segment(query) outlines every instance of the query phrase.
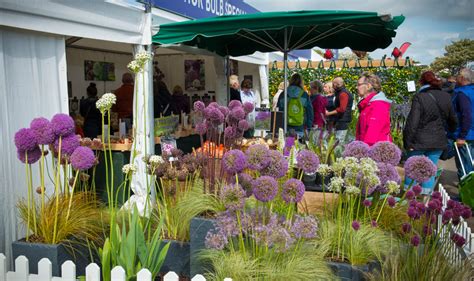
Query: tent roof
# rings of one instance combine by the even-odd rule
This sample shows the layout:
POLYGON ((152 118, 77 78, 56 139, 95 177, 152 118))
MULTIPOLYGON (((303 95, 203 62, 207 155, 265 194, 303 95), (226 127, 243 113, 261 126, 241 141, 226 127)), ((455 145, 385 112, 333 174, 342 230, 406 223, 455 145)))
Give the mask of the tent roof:
POLYGON ((374 12, 346 11, 295 11, 291 12, 272 12, 209 18, 160 25, 158 34, 153 36, 153 42, 159 44, 183 44, 209 50, 222 56, 230 55, 237 56, 252 54, 256 51, 267 52, 276 51, 288 51, 298 49, 307 49, 317 46, 322 48, 341 49, 345 47, 349 47, 354 50, 369 51, 389 46, 396 34, 395 29, 405 20, 404 16, 397 16, 393 18, 388 15, 381 16, 374 12), (287 50, 284 49, 285 31, 288 45, 287 50))

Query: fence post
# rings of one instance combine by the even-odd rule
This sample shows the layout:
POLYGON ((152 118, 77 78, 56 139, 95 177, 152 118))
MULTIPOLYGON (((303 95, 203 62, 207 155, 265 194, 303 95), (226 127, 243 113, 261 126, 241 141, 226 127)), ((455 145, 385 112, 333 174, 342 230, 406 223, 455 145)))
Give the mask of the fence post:
POLYGON ((163 280, 166 281, 179 281, 179 277, 176 273, 171 271, 172 272, 169 272, 165 275, 163 280))
POLYGON ((225 278, 224 281, 232 281, 232 279, 230 278, 225 278))
POLYGON ((61 276, 63 280, 64 281, 76 281, 76 267, 74 263, 72 261, 68 260, 62 264, 61 269, 62 273, 61 276))
POLYGON ((15 260, 15 268, 14 275, 13 273, 15 279, 13 280, 28 280, 29 274, 29 262, 27 258, 25 256, 21 255, 15 260))
POLYGON ((100 270, 99 266, 95 263, 90 263, 86 268, 86 281, 100 281, 100 270))
POLYGON ((206 281, 205 277, 203 275, 199 274, 195 275, 191 280, 192 281, 206 281))
POLYGON ((124 281, 126 280, 126 276, 125 271, 121 266, 117 266, 113 268, 111 272, 111 280, 118 281, 124 281))
POLYGON ((5 255, 0 253, 0 281, 6 281, 6 276, 7 270, 6 263, 6 259, 5 255))
POLYGON ((144 268, 139 271, 137 275, 137 281, 152 281, 152 276, 151 272, 147 269, 144 268))
POLYGON ((38 280, 45 281, 50 281, 52 278, 52 265, 51 261, 47 258, 42 258, 38 263, 38 280))

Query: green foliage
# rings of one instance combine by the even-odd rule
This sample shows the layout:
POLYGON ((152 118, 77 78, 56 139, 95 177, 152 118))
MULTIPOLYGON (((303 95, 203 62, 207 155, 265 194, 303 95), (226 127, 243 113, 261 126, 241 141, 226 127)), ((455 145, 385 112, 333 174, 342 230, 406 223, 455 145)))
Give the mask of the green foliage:
POLYGON ((316 153, 319 159, 321 164, 327 164, 329 165, 334 162, 337 156, 335 152, 337 147, 339 143, 334 134, 328 135, 328 132, 324 131, 311 131, 309 137, 310 141, 307 143, 308 149, 316 153))
POLYGON ((468 61, 474 61, 474 40, 470 39, 461 39, 461 40, 453 42, 449 45, 445 47, 446 53, 441 57, 437 57, 431 65, 431 68, 436 71, 446 69, 452 71, 461 67, 465 66, 468 61))
POLYGON ((213 271, 206 274, 206 280, 224 280, 224 278, 231 276, 233 280, 336 280, 332 272, 325 261, 323 256, 316 246, 304 245, 291 249, 285 252, 280 252, 272 250, 259 254, 258 257, 253 255, 249 248, 244 254, 242 251, 235 251, 231 252, 212 250, 204 250, 201 254, 201 258, 206 261, 209 261, 213 268, 213 271))
POLYGON ((111 270, 116 266, 120 266, 124 268, 128 280, 135 280, 137 274, 142 268, 146 268, 151 272, 154 279, 158 273, 165 259, 170 243, 164 244, 160 238, 160 234, 163 222, 162 220, 151 236, 145 237, 145 228, 138 214, 136 207, 129 222, 128 228, 123 224, 121 230, 119 224, 113 224, 111 228, 111 235, 106 240, 103 246, 99 251, 102 267, 102 276, 105 281, 111 280, 111 270))

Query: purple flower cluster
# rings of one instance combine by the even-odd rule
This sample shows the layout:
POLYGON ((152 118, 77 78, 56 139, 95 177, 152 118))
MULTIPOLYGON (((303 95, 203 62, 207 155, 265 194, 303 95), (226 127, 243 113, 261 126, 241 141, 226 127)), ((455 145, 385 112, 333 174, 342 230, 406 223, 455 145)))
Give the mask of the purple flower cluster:
POLYGON ((385 163, 380 162, 376 164, 379 170, 377 173, 378 178, 379 176, 380 182, 380 186, 385 186, 385 184, 389 181, 393 181, 399 183, 400 183, 400 177, 396 169, 393 165, 385 163))
POLYGON ((295 138, 293 137, 287 137, 285 140, 285 145, 283 151, 283 155, 285 156, 289 156, 292 148, 295 144, 295 138))
POLYGON ((459 247, 463 247, 466 242, 465 238, 458 234, 459 233, 454 233, 453 235, 452 233, 451 240, 459 247))
POLYGON ((301 150, 297 155, 296 159, 297 163, 296 166, 300 169, 305 173, 307 174, 311 174, 316 172, 319 166, 320 162, 318 156, 313 152, 309 150, 301 150))
POLYGON ((389 206, 393 208, 393 206, 394 208, 396 204, 396 200, 393 196, 389 196, 391 197, 388 197, 387 201, 389 206))
POLYGON ((246 114, 247 114, 253 111, 254 110, 254 106, 253 104, 249 102, 245 102, 243 105, 243 108, 246 114))
POLYGON ((257 144, 256 144, 249 146, 246 152, 248 168, 253 170, 260 171, 265 168, 269 166, 271 159, 269 154, 269 150, 265 145, 257 144))
POLYGON ((223 233, 219 232, 215 232, 209 231, 206 236, 205 239, 205 247, 209 249, 223 250, 225 246, 226 246, 228 242, 227 238, 223 233))
POLYGON ((227 152, 223 155, 222 162, 224 170, 230 174, 234 175, 241 172, 246 168, 247 162, 245 154, 242 151, 235 149, 227 152))
POLYGON ((368 153, 370 158, 377 162, 386 163, 395 166, 400 162, 401 156, 401 151, 396 145, 391 142, 384 141, 382 142, 378 142, 371 147, 368 153))
POLYGON ((272 177, 270 176, 261 176, 254 181, 253 186, 253 193, 257 200, 261 201, 262 202, 268 202, 274 199, 276 196, 278 192, 278 184, 276 180, 272 177))
POLYGON ((34 130, 36 140, 39 144, 43 145, 47 145, 53 143, 55 139, 55 134, 52 128, 50 121, 45 118, 41 117, 40 118, 36 118, 32 120, 30 124, 30 129, 34 130))
POLYGON ((266 176, 270 176, 276 178, 280 178, 286 175, 286 174, 288 170, 288 162, 280 152, 276 150, 269 150, 270 161, 269 165, 265 168, 261 170, 261 174, 266 176))
POLYGON ((83 147, 79 146, 74 150, 69 159, 73 168, 77 170, 87 170, 93 167, 96 161, 94 153, 91 149, 87 147, 83 147))
POLYGON ((354 230, 357 231, 360 229, 360 223, 356 220, 354 220, 351 225, 354 230))
MULTIPOLYGON (((245 192, 245 196, 248 197, 250 197, 253 193, 252 194, 253 183, 253 179, 249 174, 245 173, 239 173, 238 176, 238 184, 242 187, 245 192)), ((236 182, 236 181, 235 177, 232 177, 232 181, 231 181, 234 185, 236 182)))
POLYGON ((35 163, 40 159, 42 154, 41 150, 38 146, 30 150, 17 150, 17 156, 19 160, 23 163, 27 164, 31 164, 35 163))
POLYGON ((196 101, 194 104, 194 111, 198 112, 203 113, 203 112, 205 108, 205 104, 201 101, 196 101))
POLYGON ((418 235, 414 235, 411 239, 411 244, 415 247, 417 247, 420 243, 420 237, 418 235))
POLYGON ((428 157, 424 156, 413 156, 408 158, 404 165, 405 173, 406 177, 416 181, 418 183, 422 183, 427 181, 436 174, 437 168, 434 164, 428 157))
POLYGON ((281 195, 283 199, 286 203, 297 203, 301 201, 303 197, 305 190, 305 185, 300 180, 294 179, 289 179, 283 186, 282 194, 281 195))
POLYGON ((16 146, 18 150, 22 151, 26 151, 35 149, 36 148, 38 144, 35 133, 32 129, 28 128, 23 128, 21 129, 15 133, 14 140, 16 146))
POLYGON ((71 155, 74 151, 74 150, 80 146, 80 140, 78 136, 79 135, 71 134, 64 137, 61 137, 61 147, 59 147, 59 138, 55 140, 54 144, 54 148, 56 152, 59 152, 59 149, 61 149, 61 155, 71 155))
MULTIPOLYGON (((453 225, 458 225, 461 217, 465 219, 469 219, 472 215, 472 211, 470 207, 465 205, 461 203, 450 199, 451 200, 448 200, 446 209, 443 214, 442 219, 443 224, 447 224, 451 221, 453 225)), ((434 200, 439 200, 437 199, 431 199, 434 200)))
POLYGON ((296 215, 293 223, 291 229, 292 234, 298 239, 302 238, 307 239, 311 239, 316 237, 317 235, 318 226, 318 222, 316 218, 312 216, 305 216, 303 217, 298 215, 296 215))
POLYGON ((74 121, 69 115, 60 113, 55 115, 54 115, 51 120, 51 125, 52 129, 56 136, 62 136, 64 137, 73 134, 75 128, 74 121))
POLYGON ((354 157, 359 159, 367 157, 369 152, 370 146, 365 143, 361 141, 352 141, 352 142, 346 145, 343 153, 343 157, 354 157))
POLYGON ((230 184, 232 185, 227 185, 223 187, 221 191, 220 198, 227 210, 232 211, 242 210, 244 206, 245 202, 245 192, 239 184, 230 184))

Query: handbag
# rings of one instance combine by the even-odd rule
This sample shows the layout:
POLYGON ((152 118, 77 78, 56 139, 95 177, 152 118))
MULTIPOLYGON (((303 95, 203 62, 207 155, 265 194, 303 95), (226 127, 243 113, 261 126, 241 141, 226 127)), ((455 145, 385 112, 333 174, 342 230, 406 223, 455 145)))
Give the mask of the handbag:
MULTIPOLYGON (((456 152, 454 149, 454 144, 455 146, 454 140, 448 138, 446 146, 443 150, 441 155, 439 159, 444 161, 452 158, 455 156, 456 152)), ((447 119, 443 111, 439 105, 438 102, 434 96, 429 92, 428 91, 429 96, 433 99, 435 103, 438 108, 439 113, 440 111, 440 116, 443 121, 447 119)), ((445 123, 444 126, 445 127, 446 127, 445 123)))

